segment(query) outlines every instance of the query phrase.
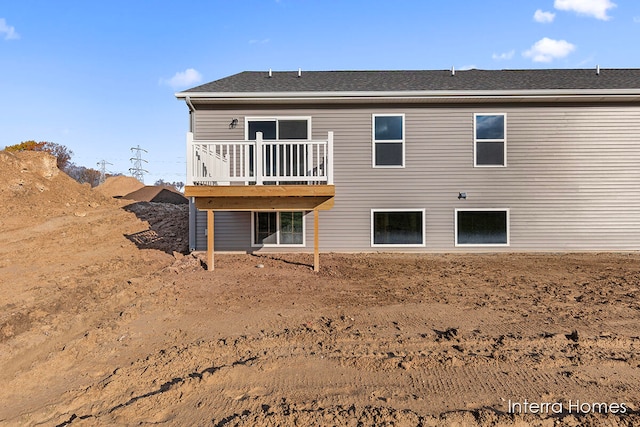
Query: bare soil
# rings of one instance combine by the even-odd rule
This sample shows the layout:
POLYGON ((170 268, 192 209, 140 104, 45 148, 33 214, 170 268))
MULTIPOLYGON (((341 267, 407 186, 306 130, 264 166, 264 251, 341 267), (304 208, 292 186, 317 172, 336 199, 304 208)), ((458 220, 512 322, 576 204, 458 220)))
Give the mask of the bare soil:
POLYGON ((129 176, 119 175, 117 176, 108 177, 103 183, 96 187, 96 191, 110 197, 122 197, 128 194, 143 188, 144 184, 139 181, 135 178, 129 176))
POLYGON ((640 253, 432 255, 400 254, 321 254, 321 272, 312 272, 310 254, 254 255, 217 255, 215 272, 204 271, 202 257, 186 253, 186 208, 151 203, 131 205, 80 185, 58 172, 44 156, 0 154, 0 418, 0 425, 92 426, 123 425, 299 426, 304 425, 367 426, 510 426, 631 426, 640 424, 640 253), (513 410, 525 402, 552 405, 545 410, 513 410))

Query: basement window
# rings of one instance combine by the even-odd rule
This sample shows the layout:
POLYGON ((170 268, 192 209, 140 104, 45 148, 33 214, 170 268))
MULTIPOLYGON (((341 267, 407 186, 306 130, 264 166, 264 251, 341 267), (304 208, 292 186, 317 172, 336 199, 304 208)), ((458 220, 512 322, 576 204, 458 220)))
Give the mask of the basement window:
POLYGON ((424 246, 425 242, 425 209, 397 210, 389 210, 373 209, 371 212, 371 245, 374 247, 378 246, 389 247, 401 247, 424 246))
POLYGON ((509 209, 455 209, 455 246, 509 246, 509 209))
POLYGON ((405 155, 404 143, 405 139, 404 126, 404 115, 391 115, 373 114, 373 167, 404 167, 405 155))
POLYGON ((252 229, 252 246, 305 246, 304 219, 303 212, 299 211, 274 212, 271 211, 267 212, 253 212, 252 229))
POLYGON ((502 167, 506 166, 506 114, 474 114, 474 166, 479 167, 502 167))

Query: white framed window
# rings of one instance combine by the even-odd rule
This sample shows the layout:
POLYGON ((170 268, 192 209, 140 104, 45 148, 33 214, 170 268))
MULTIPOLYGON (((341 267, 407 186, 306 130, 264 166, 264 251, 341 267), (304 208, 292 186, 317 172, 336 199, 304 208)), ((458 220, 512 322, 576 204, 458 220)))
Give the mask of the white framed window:
POLYGON ((253 247, 268 247, 272 246, 289 247, 305 247, 305 216, 303 211, 253 211, 252 215, 251 230, 253 247))
MULTIPOLYGON (((265 176, 293 176, 302 174, 310 167, 309 146, 302 144, 296 144, 296 141, 305 141, 311 139, 311 116, 278 116, 276 117, 245 117, 245 139, 249 141, 255 141, 257 132, 262 132, 263 140, 267 141, 271 140, 288 141, 286 144, 268 145, 263 148, 262 155, 263 162, 262 169, 265 176)), ((254 149, 251 145, 246 157, 248 162, 247 168, 253 175, 254 149)))
POLYGON ((510 210, 507 208, 463 208, 455 209, 455 246, 510 246, 510 210))
POLYGON ((372 126, 373 156, 372 163, 374 168, 402 168, 405 164, 405 118, 404 114, 372 114, 372 126))
POLYGON ((425 234, 425 209, 371 209, 371 247, 418 247, 425 246, 426 237, 425 234))
POLYGON ((263 132, 263 140, 310 140, 312 131, 311 122, 311 117, 307 116, 279 116, 275 117, 245 117, 245 140, 256 140, 256 132, 263 132))
POLYGON ((474 113, 474 167, 506 167, 507 163, 507 118, 506 113, 474 113))

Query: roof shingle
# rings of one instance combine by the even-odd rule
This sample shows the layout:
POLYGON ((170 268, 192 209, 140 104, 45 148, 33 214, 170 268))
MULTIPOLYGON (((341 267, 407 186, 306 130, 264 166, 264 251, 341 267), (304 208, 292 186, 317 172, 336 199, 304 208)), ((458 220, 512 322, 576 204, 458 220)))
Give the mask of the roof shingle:
POLYGON ((598 74, 595 69, 542 69, 520 70, 473 70, 456 71, 454 75, 448 70, 363 71, 303 71, 298 78, 298 72, 273 72, 270 77, 268 72, 246 71, 186 90, 184 94, 211 93, 235 93, 321 92, 450 91, 490 91, 494 90, 515 91, 519 90, 636 89, 640 89, 640 69, 601 69, 598 74))

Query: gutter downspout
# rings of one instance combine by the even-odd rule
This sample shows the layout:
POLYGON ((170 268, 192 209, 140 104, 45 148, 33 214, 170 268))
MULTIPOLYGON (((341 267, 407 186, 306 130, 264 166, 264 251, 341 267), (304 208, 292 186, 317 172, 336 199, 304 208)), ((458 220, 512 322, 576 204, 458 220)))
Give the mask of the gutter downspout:
POLYGON ((191 101, 191 97, 190 96, 186 96, 185 98, 186 102, 189 107, 191 111, 195 111, 195 109, 191 101))
POLYGON ((189 129, 190 132, 193 132, 193 113, 195 113, 195 108, 192 103, 191 100, 190 96, 186 96, 185 100, 187 105, 189 109, 189 114, 190 118, 189 129))

